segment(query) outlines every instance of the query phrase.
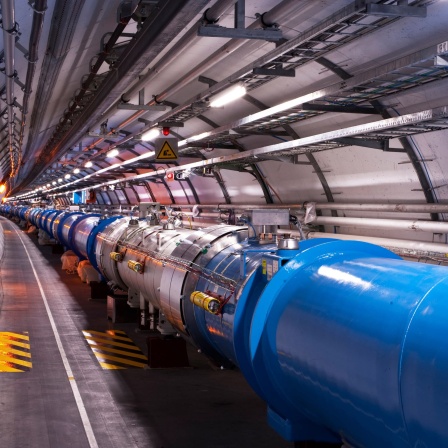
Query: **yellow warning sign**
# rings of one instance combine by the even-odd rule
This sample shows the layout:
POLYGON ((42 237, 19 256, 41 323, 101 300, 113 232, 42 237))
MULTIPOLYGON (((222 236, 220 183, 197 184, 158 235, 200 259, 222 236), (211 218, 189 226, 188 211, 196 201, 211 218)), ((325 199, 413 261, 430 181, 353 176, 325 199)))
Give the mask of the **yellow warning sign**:
POLYGON ((158 139, 155 141, 155 145, 156 161, 160 161, 164 162, 169 161, 174 161, 178 159, 177 148, 177 139, 173 138, 168 138, 166 139, 158 139))

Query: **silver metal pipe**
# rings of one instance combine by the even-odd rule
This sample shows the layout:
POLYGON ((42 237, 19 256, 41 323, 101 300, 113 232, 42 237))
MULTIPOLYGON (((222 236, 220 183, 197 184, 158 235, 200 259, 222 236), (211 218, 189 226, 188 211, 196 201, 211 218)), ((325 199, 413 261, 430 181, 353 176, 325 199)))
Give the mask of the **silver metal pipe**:
MULTIPOLYGON (((307 239, 324 238, 331 238, 345 240, 352 240, 368 242, 374 244, 390 248, 404 249, 410 254, 414 253, 415 255, 430 256, 436 255, 446 257, 448 253, 448 244, 424 242, 408 240, 403 240, 386 238, 372 237, 356 235, 338 234, 319 232, 308 232, 307 239)), ((284 231, 286 233, 291 233, 290 231, 284 231)))
POLYGON ((327 225, 347 227, 372 228, 379 229, 398 230, 417 231, 437 233, 448 233, 448 222, 442 222, 418 220, 407 220, 387 219, 359 218, 337 217, 325 217, 319 216, 310 224, 323 225, 327 225))
POLYGON ((316 208, 322 210, 367 211, 392 212, 396 212, 427 213, 448 213, 448 204, 404 204, 400 203, 390 204, 380 204, 358 203, 343 204, 321 203, 316 203, 316 208))
MULTIPOLYGON (((160 71, 164 69, 175 60, 186 47, 193 44, 197 41, 202 38, 197 36, 197 27, 201 24, 202 20, 201 18, 195 25, 191 27, 181 39, 144 75, 139 79, 137 83, 121 96, 121 99, 116 102, 106 113, 113 112, 121 101, 130 101, 131 97, 145 87, 147 83, 155 77, 159 75, 160 71)), ((233 7, 235 0, 223 0, 217 2, 205 12, 207 21, 212 22, 218 21, 222 14, 226 12, 229 8, 233 7)))
MULTIPOLYGON (((358 211, 392 212, 409 213, 448 213, 448 204, 419 204, 415 203, 405 204, 399 203, 383 204, 361 203, 348 203, 344 204, 336 203, 316 203, 316 209, 325 210, 358 211)), ((223 209, 243 210, 256 209, 283 209, 304 210, 304 203, 272 204, 233 204, 220 203, 216 204, 196 204, 200 209, 214 209, 218 210, 223 209)), ((177 204, 167 204, 165 206, 187 208, 193 208, 195 204, 189 204, 180 206, 177 204)))
MULTIPOLYGON (((162 92, 157 95, 149 102, 145 105, 153 106, 175 93, 195 79, 213 65, 223 59, 246 43, 246 41, 241 39, 232 39, 195 67, 162 92)), ((184 47, 183 42, 189 45, 192 41, 188 42, 188 39, 196 39, 197 26, 194 26, 182 40, 177 44, 132 88, 130 92, 123 95, 122 99, 128 100, 135 93, 146 85, 154 78, 160 75, 160 71, 164 69, 179 53, 184 47)), ((264 21, 270 23, 280 20, 285 17, 292 6, 297 5, 297 0, 285 0, 263 15, 264 21)), ((135 113, 128 119, 115 128, 120 129, 136 120, 147 111, 140 111, 135 113)), ((227 1, 223 4, 221 8, 217 8, 214 13, 216 17, 235 4, 235 0, 227 1)), ((120 101, 117 101, 107 112, 101 119, 96 122, 92 128, 96 128, 107 118, 107 113, 114 110, 120 101)), ((262 20, 259 18, 247 28, 259 28, 262 24, 262 20)), ((214 14, 208 13, 208 19, 214 14)))
MULTIPOLYGON (((26 117, 28 113, 28 105, 30 96, 32 92, 32 85, 36 68, 36 64, 38 60, 38 52, 45 14, 47 7, 47 0, 36 0, 33 7, 34 11, 33 18, 32 27, 30 35, 28 51, 28 64, 25 84, 23 89, 24 95, 23 97, 21 126, 19 138, 19 144, 21 148, 23 140, 26 123, 26 117)), ((22 155, 20 150, 19 154, 18 165, 17 169, 20 169, 22 155)))
POLYGON ((14 0, 1 0, 1 9, 3 33, 4 48, 6 91, 6 99, 8 118, 8 142, 11 166, 11 172, 10 176, 13 177, 18 166, 17 154, 15 154, 14 141, 14 94, 15 56, 15 9, 14 0))

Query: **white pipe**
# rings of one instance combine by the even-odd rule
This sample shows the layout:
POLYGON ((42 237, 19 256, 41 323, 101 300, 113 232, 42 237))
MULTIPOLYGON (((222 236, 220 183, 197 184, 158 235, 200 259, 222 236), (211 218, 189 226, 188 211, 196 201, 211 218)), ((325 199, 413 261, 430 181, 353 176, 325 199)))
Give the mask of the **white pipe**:
POLYGON ((448 233, 448 222, 427 221, 419 220, 408 220, 386 219, 357 218, 339 217, 323 217, 319 216, 310 223, 316 225, 327 225, 347 227, 372 228, 381 229, 416 231, 439 233, 448 233))
POLYGON ((316 208, 322 210, 367 211, 392 212, 401 212, 424 213, 448 213, 448 204, 404 204, 400 203, 382 204, 358 203, 341 204, 333 203, 316 203, 316 208))
MULTIPOLYGON (((184 75, 173 84, 155 96, 153 100, 149 101, 146 105, 153 106, 179 91, 182 88, 202 74, 210 67, 228 56, 228 55, 247 43, 247 41, 242 39, 231 39, 230 41, 184 75)), ((137 91, 144 87, 154 78, 160 75, 162 70, 166 68, 173 59, 178 56, 179 52, 184 48, 184 43, 190 43, 193 39, 197 39, 197 26, 194 26, 187 34, 188 38, 183 37, 181 41, 177 44, 145 75, 140 79, 136 85, 123 95, 124 99, 128 100, 137 91)), ((264 20, 268 22, 273 22, 282 20, 287 14, 288 9, 293 5, 297 4, 297 0, 284 0, 281 4, 277 5, 270 11, 264 15, 264 20)), ((135 121, 147 111, 140 111, 135 113, 116 127, 116 131, 122 128, 135 121)), ((230 6, 236 3, 234 0, 230 2, 226 0, 214 14, 208 13, 209 18, 213 15, 217 17, 230 6)), ((97 128, 109 115, 121 100, 121 98, 94 124, 93 128, 97 128)), ((262 25, 259 17, 258 19, 248 26, 248 29, 258 28, 262 25)))
MULTIPOLYGON (((316 203, 316 209, 325 210, 358 211, 390 212, 411 213, 448 213, 448 204, 423 204, 411 203, 407 204, 397 203, 383 204, 361 203, 316 203)), ((272 204, 226 204, 225 202, 216 204, 197 204, 198 207, 204 209, 214 209, 218 210, 229 209, 239 210, 260 209, 285 209, 304 210, 304 203, 272 204)), ((166 206, 175 207, 182 207, 193 208, 195 204, 182 205, 174 204, 166 204, 166 206)))
MULTIPOLYGON (((344 240, 353 240, 367 242, 381 246, 391 248, 404 249, 408 251, 414 251, 418 255, 430 255, 434 254, 446 256, 448 255, 448 245, 440 243, 421 242, 417 241, 373 237, 354 235, 338 234, 319 232, 309 232, 307 235, 307 239, 323 238, 330 238, 344 240)), ((291 233, 287 231, 283 231, 286 233, 291 233)))

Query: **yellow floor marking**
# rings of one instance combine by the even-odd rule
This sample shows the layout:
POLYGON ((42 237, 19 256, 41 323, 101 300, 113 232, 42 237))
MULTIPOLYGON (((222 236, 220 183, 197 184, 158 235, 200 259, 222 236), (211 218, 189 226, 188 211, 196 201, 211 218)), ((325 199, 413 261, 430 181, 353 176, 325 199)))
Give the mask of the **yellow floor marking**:
POLYGON ((28 361, 24 361, 17 358, 13 358, 8 356, 4 356, 0 355, 0 365, 3 361, 3 363, 14 364, 16 364, 31 368, 32 367, 32 363, 28 361))
POLYGON ((106 333, 114 335, 115 334, 121 334, 126 335, 126 333, 124 331, 120 330, 107 330, 106 333))
POLYGON ((8 348, 5 350, 0 344, 0 354, 5 355, 9 354, 9 353, 17 355, 24 357, 31 358, 31 354, 29 352, 19 351, 21 350, 16 350, 12 348, 8 348))
POLYGON ((110 345, 129 349, 130 350, 140 351, 140 350, 137 346, 133 345, 120 343, 109 340, 102 339, 93 337, 85 336, 85 337, 88 341, 89 345, 90 344, 98 343, 98 345, 110 345), (94 342, 89 342, 92 341, 94 342))
POLYGON ((91 346, 92 350, 96 353, 105 351, 117 354, 119 354, 131 357, 143 359, 143 360, 147 361, 147 357, 143 354, 127 352, 122 350, 117 350, 112 348, 106 347, 99 347, 91 346))
POLYGON ((115 339, 124 341, 128 341, 133 342, 129 337, 117 336, 110 335, 106 333, 95 331, 83 331, 84 336, 89 335, 95 336, 95 335, 103 337, 107 339, 111 339, 113 340, 115 339))
POLYGON ((0 372, 18 372, 23 373, 26 371, 18 369, 8 366, 1 366, 1 362, 0 364, 0 372))
POLYGON ((4 337, 8 338, 7 337, 9 336, 18 339, 28 340, 29 342, 29 336, 17 333, 7 332, 0 332, 0 339, 4 337))
POLYGON ((27 349, 30 349, 30 344, 20 342, 11 340, 12 339, 4 339, 4 340, 0 338, 0 347, 4 346, 8 346, 12 345, 20 347, 27 349))
POLYGON ((101 353, 95 353, 95 355, 99 361, 103 359, 106 360, 115 361, 120 363, 123 364, 131 365, 137 367, 142 367, 142 368, 146 366, 146 364, 133 361, 113 356, 108 355, 101 353))
POLYGON ((104 369, 113 370, 126 369, 126 367, 122 367, 110 364, 104 362, 100 362, 101 367, 104 369))

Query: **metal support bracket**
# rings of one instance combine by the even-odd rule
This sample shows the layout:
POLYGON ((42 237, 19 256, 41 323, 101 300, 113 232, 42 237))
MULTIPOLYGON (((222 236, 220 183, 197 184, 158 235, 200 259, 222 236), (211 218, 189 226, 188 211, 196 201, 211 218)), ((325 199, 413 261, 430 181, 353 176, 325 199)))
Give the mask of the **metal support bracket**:
POLYGON ((427 15, 427 8, 424 6, 409 6, 408 0, 397 0, 397 5, 387 5, 372 3, 366 4, 366 13, 370 15, 374 15, 386 17, 414 17, 425 18, 427 15))
POLYGON ((253 69, 253 74, 258 75, 270 76, 281 77, 295 77, 295 70, 293 69, 288 69, 288 70, 280 68, 271 69, 260 67, 258 67, 253 69))
POLYGON ((127 103, 119 103, 117 106, 118 109, 130 110, 134 110, 155 111, 164 111, 168 108, 166 106, 162 106, 156 105, 158 106, 139 105, 127 103))
POLYGON ((315 62, 319 63, 321 65, 331 71, 337 75, 342 79, 346 80, 352 77, 352 75, 347 72, 339 66, 326 58, 322 57, 315 59, 315 62))
POLYGON ((330 112, 354 113, 363 114, 378 114, 378 112, 375 108, 371 107, 360 106, 354 105, 335 105, 308 103, 303 103, 302 107, 304 111, 305 110, 315 111, 330 112))
POLYGON ((199 26, 198 31, 198 36, 207 37, 218 37, 244 39, 257 39, 271 41, 275 42, 283 38, 282 32, 274 26, 270 28, 260 29, 245 29, 245 0, 238 0, 235 4, 235 28, 227 28, 212 24, 207 24, 206 20, 204 25, 199 26))
POLYGON ((448 56, 446 55, 439 55, 434 58, 434 65, 437 66, 448 66, 448 56))

